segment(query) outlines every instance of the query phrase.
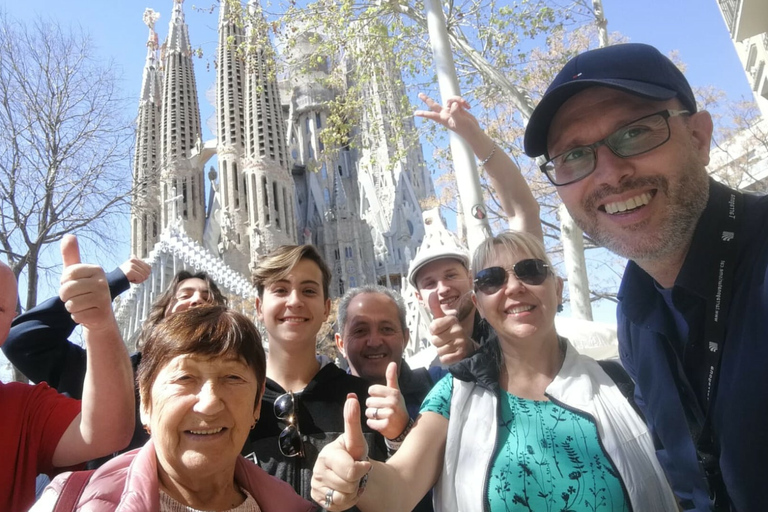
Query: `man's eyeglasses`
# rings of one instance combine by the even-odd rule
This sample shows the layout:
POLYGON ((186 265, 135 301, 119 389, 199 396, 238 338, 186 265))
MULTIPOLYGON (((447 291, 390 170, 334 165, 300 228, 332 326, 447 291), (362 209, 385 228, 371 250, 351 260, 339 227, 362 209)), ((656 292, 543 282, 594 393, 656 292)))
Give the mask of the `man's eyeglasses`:
MULTIPOLYGON (((541 285, 546 279, 550 272, 550 267, 543 260, 537 259, 525 259, 516 263, 511 270, 515 277, 525 284, 532 285, 541 285)), ((476 273, 474 283, 476 292, 481 292, 487 295, 491 295, 496 293, 507 283, 509 272, 504 267, 494 266, 482 270, 476 273)))
POLYGON ((279 449, 284 456, 289 457, 304 457, 303 441, 299 430, 295 396, 291 391, 280 396, 275 400, 273 408, 275 415, 278 419, 287 423, 286 427, 280 434, 278 440, 279 449))
POLYGON ((554 186, 561 186, 571 184, 588 176, 595 170, 597 163, 597 149, 603 145, 607 146, 613 154, 622 158, 626 158, 643 154, 659 147, 667 142, 670 136, 669 118, 691 113, 686 110, 664 110, 640 118, 625 125, 603 139, 590 145, 572 148, 552 158, 539 167, 543 171, 554 186))

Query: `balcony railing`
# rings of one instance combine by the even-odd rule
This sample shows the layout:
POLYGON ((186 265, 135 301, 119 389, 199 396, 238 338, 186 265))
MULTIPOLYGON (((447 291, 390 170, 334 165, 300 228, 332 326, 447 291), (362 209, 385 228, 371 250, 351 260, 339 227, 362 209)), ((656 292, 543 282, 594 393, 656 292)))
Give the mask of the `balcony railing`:
POLYGON ((718 0, 722 12, 728 29, 732 36, 735 34, 736 28, 735 24, 737 20, 740 2, 742 0, 718 0))

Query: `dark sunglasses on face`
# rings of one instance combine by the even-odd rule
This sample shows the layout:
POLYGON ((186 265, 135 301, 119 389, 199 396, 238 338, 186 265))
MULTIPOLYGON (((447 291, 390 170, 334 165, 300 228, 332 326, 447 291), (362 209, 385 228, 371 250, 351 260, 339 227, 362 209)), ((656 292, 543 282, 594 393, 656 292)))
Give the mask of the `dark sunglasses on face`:
MULTIPOLYGON (((512 267, 511 271, 517 279, 526 284, 531 285, 541 285, 546 279, 550 271, 549 266, 543 260, 537 259, 525 259, 518 262, 512 267)), ((497 266, 482 269, 476 274, 474 282, 476 292, 481 292, 487 295, 491 295, 496 293, 507 283, 509 271, 503 267, 497 266)))
POLYGON ((298 417, 296 411, 296 402, 294 394, 290 391, 280 396, 275 400, 273 408, 275 415, 278 419, 287 423, 286 427, 280 434, 278 440, 279 449, 284 456, 289 457, 304 457, 303 443, 298 424, 298 417))

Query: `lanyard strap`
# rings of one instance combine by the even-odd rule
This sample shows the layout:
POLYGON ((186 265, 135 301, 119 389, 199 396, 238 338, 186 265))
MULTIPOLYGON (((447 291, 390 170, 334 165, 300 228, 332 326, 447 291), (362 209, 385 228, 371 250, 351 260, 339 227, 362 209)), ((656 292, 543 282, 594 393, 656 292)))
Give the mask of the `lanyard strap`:
POLYGON ((705 335, 706 345, 700 345, 707 353, 705 368, 707 372, 704 412, 708 413, 716 384, 723 345, 725 340, 726 323, 730 307, 737 252, 736 237, 739 226, 743 197, 741 193, 734 191, 729 191, 727 203, 719 206, 725 210, 721 215, 719 229, 715 234, 718 238, 717 251, 717 268, 713 269, 713 274, 710 279, 713 284, 706 306, 705 335))
POLYGON ((718 228, 714 233, 717 239, 712 241, 715 247, 717 264, 708 278, 712 284, 706 303, 706 314, 704 330, 704 343, 698 345, 699 350, 706 351, 705 362, 702 369, 706 372, 703 382, 705 386, 703 409, 705 417, 702 425, 690 424, 694 415, 687 414, 698 457, 707 479, 710 495, 714 505, 714 510, 730 510, 730 502, 719 465, 719 449, 712 430, 711 405, 714 393, 716 389, 723 346, 725 339, 728 314, 730 308, 737 253, 736 239, 741 220, 743 197, 741 193, 732 190, 714 206, 718 212, 718 228))

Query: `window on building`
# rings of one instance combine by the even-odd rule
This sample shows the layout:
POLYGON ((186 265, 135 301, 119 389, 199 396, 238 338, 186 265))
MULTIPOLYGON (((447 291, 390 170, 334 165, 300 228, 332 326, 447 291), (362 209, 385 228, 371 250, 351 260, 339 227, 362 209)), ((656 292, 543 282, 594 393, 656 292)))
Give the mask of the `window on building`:
POLYGON ((270 216, 269 199, 268 191, 267 178, 262 176, 262 189, 264 209, 264 214, 265 224, 269 224, 270 220, 270 216))
POLYGON ((240 204, 239 181, 239 177, 238 172, 237 163, 233 163, 232 170, 233 174, 234 196, 234 206, 236 209, 239 208, 240 204))
POLYGON ((273 182, 273 197, 275 213, 275 224, 278 230, 280 228, 281 212, 280 210, 279 197, 277 189, 277 182, 273 182))

